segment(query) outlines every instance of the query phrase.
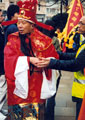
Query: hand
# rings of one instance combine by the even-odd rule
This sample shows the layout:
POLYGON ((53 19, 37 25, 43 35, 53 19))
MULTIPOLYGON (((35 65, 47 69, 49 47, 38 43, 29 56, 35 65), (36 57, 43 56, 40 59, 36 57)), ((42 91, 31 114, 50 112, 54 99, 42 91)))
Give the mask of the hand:
POLYGON ((30 57, 30 63, 31 63, 35 66, 37 65, 35 64, 39 62, 39 59, 36 57, 30 57))
POLYGON ((39 61, 35 63, 37 64, 34 64, 38 67, 43 68, 43 67, 47 67, 49 65, 50 61, 51 58, 39 58, 39 61))

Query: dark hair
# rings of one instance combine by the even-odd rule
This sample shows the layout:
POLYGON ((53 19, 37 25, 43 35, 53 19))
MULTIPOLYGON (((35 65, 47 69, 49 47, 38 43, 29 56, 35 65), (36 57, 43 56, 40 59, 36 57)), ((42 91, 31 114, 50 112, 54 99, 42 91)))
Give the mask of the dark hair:
POLYGON ((2 9, 0 9, 0 12, 2 12, 2 9))
POLYGON ((14 16, 15 13, 19 13, 19 7, 20 6, 16 5, 13 4, 9 6, 7 10, 7 14, 8 20, 11 20, 12 16, 14 16))
MULTIPOLYGON (((46 35, 52 38, 54 35, 55 29, 50 30, 50 31, 45 29, 44 28, 42 32, 46 35)), ((45 23, 47 25, 49 25, 53 27, 54 29, 55 23, 51 20, 46 20, 45 23)))
POLYGON ((26 43, 26 38, 28 37, 25 33, 24 35, 19 33, 19 35, 21 43, 21 50, 24 54, 24 55, 28 56, 33 55, 34 56, 31 45, 31 40, 32 39, 28 38, 29 39, 29 43, 26 43))

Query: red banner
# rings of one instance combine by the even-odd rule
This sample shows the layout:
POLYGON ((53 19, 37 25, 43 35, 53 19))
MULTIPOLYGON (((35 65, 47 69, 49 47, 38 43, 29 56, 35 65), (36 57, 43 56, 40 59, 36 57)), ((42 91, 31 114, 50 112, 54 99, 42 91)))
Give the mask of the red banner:
POLYGON ((68 12, 69 14, 66 26, 66 30, 65 33, 66 31, 66 36, 68 36, 70 32, 71 32, 74 27, 76 27, 76 26, 78 23, 80 19, 83 15, 83 8, 81 3, 80 0, 73 0, 71 4, 70 8, 68 12))

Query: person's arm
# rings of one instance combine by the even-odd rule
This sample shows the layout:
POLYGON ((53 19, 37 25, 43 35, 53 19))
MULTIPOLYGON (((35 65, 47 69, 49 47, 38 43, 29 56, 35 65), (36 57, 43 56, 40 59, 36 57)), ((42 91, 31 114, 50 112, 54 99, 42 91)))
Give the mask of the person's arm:
POLYGON ((59 55, 59 59, 62 60, 70 60, 75 58, 76 53, 65 53, 58 51, 57 51, 59 55))
POLYGON ((37 68, 38 67, 43 67, 41 68, 46 67, 52 69, 61 70, 70 71, 74 72, 84 69, 85 65, 85 50, 84 50, 77 56, 79 57, 72 59, 74 60, 60 60, 49 58, 40 58, 40 62, 36 63, 37 68))
POLYGON ((75 72, 81 70, 85 67, 85 50, 83 50, 78 56, 78 57, 73 60, 61 60, 51 59, 49 64, 48 67, 48 68, 62 70, 75 72))

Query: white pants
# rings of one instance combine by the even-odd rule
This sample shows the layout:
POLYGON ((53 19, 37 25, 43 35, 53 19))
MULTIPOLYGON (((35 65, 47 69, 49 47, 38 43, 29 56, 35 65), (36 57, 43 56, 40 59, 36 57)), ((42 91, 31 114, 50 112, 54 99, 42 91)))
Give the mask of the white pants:
MULTIPOLYGON (((4 104, 5 104, 7 100, 6 95, 7 97, 7 85, 5 77, 5 75, 1 75, 0 78, 0 112, 3 108, 4 111, 4 104)), ((6 116, 4 116, 1 112, 0 114, 0 120, 4 120, 6 116)), ((6 109, 7 109, 7 108, 6 107, 6 109)))

